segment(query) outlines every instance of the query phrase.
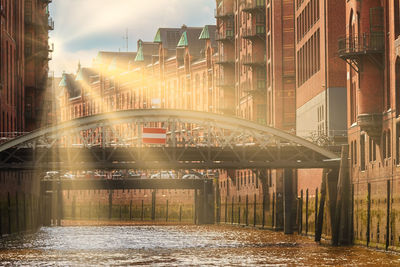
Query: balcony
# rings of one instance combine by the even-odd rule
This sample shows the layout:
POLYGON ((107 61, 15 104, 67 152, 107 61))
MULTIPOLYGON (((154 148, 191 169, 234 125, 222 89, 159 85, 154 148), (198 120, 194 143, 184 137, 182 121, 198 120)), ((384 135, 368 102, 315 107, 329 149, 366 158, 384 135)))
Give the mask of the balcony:
POLYGON ((254 40, 258 39, 265 40, 266 38, 266 29, 265 25, 256 25, 249 28, 243 33, 243 38, 248 39, 253 41, 254 40))
POLYGON ((252 85, 249 83, 242 85, 243 86, 248 89, 243 90, 248 94, 253 95, 266 95, 266 80, 255 80, 252 85))
POLYGON ((219 7, 221 8, 215 9, 214 10, 214 14, 215 18, 220 19, 233 19, 234 14, 233 11, 234 10, 227 10, 223 8, 223 6, 219 7))
POLYGON ((216 63, 217 64, 224 66, 231 66, 233 67, 235 62, 233 58, 226 55, 220 55, 217 60, 216 63))
POLYGON ((366 132, 369 136, 379 143, 381 135, 382 128, 383 116, 382 114, 375 113, 373 114, 361 114, 357 116, 357 123, 360 127, 361 130, 366 132))
POLYGON ((265 57, 265 55, 263 59, 263 57, 257 57, 254 55, 248 55, 242 59, 242 64, 246 66, 253 67, 265 68, 266 64, 265 57))
POLYGON ((54 30, 54 20, 50 17, 48 17, 47 20, 47 24, 48 30, 54 30))
POLYGON ((252 13, 259 12, 264 12, 265 10, 265 0, 248 0, 246 3, 244 8, 243 9, 244 12, 252 13))
POLYGON ((230 30, 223 30, 223 31, 216 34, 216 41, 218 41, 223 42, 228 41, 232 42, 234 39, 234 33, 233 29, 228 29, 230 30))
POLYGON ((230 88, 234 89, 234 85, 233 81, 231 82, 226 81, 222 80, 217 80, 216 85, 217 87, 222 88, 230 88))
POLYGON ((384 32, 373 32, 371 33, 364 33, 361 35, 350 35, 339 39, 338 44, 338 54, 340 58, 344 60, 358 72, 362 69, 361 62, 362 57, 368 56, 372 60, 380 67, 383 68, 383 60, 382 56, 385 50, 385 36, 384 32))

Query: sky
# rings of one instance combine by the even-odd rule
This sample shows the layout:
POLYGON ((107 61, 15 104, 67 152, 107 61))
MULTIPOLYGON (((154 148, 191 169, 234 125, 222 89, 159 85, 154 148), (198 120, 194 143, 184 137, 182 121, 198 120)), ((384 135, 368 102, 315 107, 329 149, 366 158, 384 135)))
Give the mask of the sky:
POLYGON ((202 26, 208 24, 215 24, 214 12, 215 0, 55 0, 50 5, 50 14, 55 22, 55 30, 50 32, 50 44, 54 43, 54 50, 50 64, 50 71, 54 71, 56 76, 60 76, 63 71, 75 73, 79 60, 83 66, 90 66, 98 51, 126 51, 126 43, 124 37, 128 28, 128 51, 136 51, 136 43, 139 38, 145 41, 152 41, 159 27, 180 27, 184 24, 188 26, 202 26))

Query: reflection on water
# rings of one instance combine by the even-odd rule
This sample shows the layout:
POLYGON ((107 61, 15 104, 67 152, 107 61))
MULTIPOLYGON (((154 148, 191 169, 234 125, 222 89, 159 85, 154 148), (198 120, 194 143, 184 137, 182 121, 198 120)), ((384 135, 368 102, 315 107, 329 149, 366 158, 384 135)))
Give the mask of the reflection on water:
POLYGON ((0 265, 46 265, 50 266, 59 265, 89 266, 108 265, 151 265, 160 266, 207 265, 233 266, 252 265, 320 265, 387 266, 400 266, 400 255, 392 253, 381 252, 359 247, 351 247, 341 248, 318 245, 308 238, 296 236, 286 236, 281 233, 243 228, 216 226, 77 226, 75 227, 65 227, 43 228, 37 233, 26 236, 0 240, 0 265))

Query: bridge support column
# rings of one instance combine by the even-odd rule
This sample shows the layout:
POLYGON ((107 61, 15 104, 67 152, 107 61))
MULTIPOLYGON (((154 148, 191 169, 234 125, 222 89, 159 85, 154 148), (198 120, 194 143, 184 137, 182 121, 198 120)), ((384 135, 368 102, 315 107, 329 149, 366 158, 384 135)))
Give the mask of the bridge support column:
POLYGON ((293 207, 296 207, 295 202, 295 193, 294 195, 295 187, 293 173, 293 169, 284 169, 283 178, 283 185, 284 195, 283 199, 284 203, 284 233, 287 234, 293 234, 293 230, 294 226, 293 223, 293 219, 295 214, 293 211, 293 207))
POLYGON ((215 191, 213 187, 213 181, 211 180, 204 180, 204 185, 202 190, 200 190, 200 195, 197 200, 199 208, 198 224, 213 224, 215 221, 215 198, 214 193, 215 191))

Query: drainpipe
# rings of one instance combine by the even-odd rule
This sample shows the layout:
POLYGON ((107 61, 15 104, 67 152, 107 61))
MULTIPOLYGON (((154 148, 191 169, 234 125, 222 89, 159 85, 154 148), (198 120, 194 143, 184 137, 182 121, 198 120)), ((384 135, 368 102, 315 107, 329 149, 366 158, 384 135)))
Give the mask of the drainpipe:
POLYGON ((324 36, 325 56, 325 91, 324 89, 325 95, 325 133, 329 138, 328 125, 328 121, 329 123, 328 116, 328 102, 327 97, 328 97, 327 93, 328 85, 328 79, 327 81, 328 75, 327 76, 328 66, 328 59, 327 40, 327 0, 324 0, 324 36))

